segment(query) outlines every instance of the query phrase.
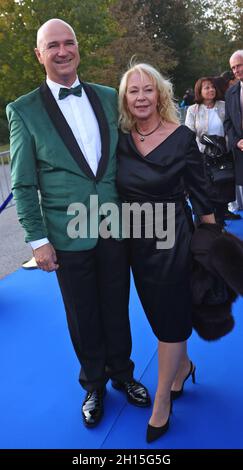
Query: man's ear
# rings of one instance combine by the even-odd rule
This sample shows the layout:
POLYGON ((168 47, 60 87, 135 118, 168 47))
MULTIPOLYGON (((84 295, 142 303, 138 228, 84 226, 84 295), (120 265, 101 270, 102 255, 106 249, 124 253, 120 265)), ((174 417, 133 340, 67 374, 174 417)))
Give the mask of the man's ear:
POLYGON ((42 59, 41 54, 38 48, 35 48, 34 51, 38 60, 41 64, 43 64, 43 60, 42 59))

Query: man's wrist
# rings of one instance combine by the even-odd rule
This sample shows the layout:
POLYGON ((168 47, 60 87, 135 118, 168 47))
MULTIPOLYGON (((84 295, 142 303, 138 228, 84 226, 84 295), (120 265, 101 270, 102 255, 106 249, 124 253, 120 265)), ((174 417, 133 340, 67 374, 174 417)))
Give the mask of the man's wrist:
POLYGON ((49 243, 49 241, 46 237, 38 240, 37 240, 29 242, 31 246, 32 250, 34 250, 39 248, 44 245, 49 243))

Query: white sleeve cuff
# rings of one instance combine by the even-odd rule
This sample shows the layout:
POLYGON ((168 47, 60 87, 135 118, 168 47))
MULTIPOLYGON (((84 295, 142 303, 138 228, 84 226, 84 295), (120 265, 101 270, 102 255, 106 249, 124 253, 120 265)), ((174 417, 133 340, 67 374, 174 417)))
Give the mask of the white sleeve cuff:
POLYGON ((31 248, 34 250, 41 247, 42 246, 50 242, 49 241, 47 238, 43 238, 38 240, 32 241, 30 242, 31 248))

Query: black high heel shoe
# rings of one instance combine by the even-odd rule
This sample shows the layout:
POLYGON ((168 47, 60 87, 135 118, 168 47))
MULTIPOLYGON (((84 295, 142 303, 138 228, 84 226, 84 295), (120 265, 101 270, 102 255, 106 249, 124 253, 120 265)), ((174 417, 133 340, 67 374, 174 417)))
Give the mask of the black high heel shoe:
POLYGON ((178 398, 182 395, 184 387, 184 384, 187 379, 191 376, 192 376, 192 381, 194 385, 196 380, 195 378, 195 374, 196 366, 190 360, 190 368, 189 372, 185 378, 182 384, 182 385, 181 389, 177 391, 173 390, 171 392, 171 399, 173 399, 173 400, 178 398))
POLYGON ((169 430, 170 415, 172 412, 172 399, 170 402, 170 409, 168 418, 166 422, 163 426, 157 427, 151 426, 153 425, 148 424, 147 428, 146 439, 147 442, 150 443, 156 440, 167 432, 168 428, 169 430))

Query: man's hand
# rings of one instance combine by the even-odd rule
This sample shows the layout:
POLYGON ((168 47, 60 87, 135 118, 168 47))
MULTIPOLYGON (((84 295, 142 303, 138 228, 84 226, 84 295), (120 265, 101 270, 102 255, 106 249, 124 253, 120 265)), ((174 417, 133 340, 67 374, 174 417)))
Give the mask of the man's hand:
POLYGON ((57 270, 59 266, 57 263, 56 253, 54 248, 53 247, 50 243, 48 243, 34 250, 33 251, 34 256, 37 264, 39 268, 45 271, 50 272, 57 270))
POLYGON ((237 142, 237 146, 242 152, 243 150, 243 139, 242 139, 237 142))

